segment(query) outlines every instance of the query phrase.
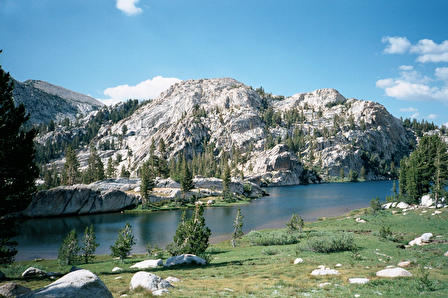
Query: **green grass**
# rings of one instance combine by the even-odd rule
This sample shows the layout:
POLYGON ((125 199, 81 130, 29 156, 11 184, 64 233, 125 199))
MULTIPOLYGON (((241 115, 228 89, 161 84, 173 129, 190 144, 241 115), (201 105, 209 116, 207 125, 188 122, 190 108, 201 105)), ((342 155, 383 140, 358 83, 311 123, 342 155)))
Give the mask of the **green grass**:
MULTIPOLYGON (((164 278, 172 276, 182 279, 170 291, 169 296, 179 297, 220 296, 245 297, 252 296, 260 297, 273 296, 352 297, 357 293, 362 297, 383 296, 412 297, 424 295, 434 297, 448 297, 448 258, 443 255, 448 249, 448 209, 443 209, 442 215, 430 216, 430 212, 422 214, 420 210, 392 215, 391 210, 382 211, 375 214, 369 213, 364 209, 351 212, 348 218, 344 216, 306 224, 299 243, 291 244, 259 246, 251 244, 251 239, 247 235, 240 240, 238 247, 232 248, 228 240, 212 246, 207 251, 212 257, 211 265, 203 266, 193 266, 181 268, 160 268, 147 270, 164 278), (319 253, 303 248, 308 242, 318 238, 339 235, 342 231, 351 233, 358 250, 327 253, 319 253), (377 278, 375 273, 389 265, 393 265, 406 260, 413 262, 407 269, 412 273, 413 277, 393 279, 377 278), (404 249, 399 247, 425 232, 432 232, 436 241, 428 245, 404 249), (332 268, 339 262, 343 266, 338 269, 341 275, 316 277, 310 275, 311 271, 322 265, 332 268), (385 226, 390 227, 391 233, 400 235, 400 242, 393 241, 380 236, 380 229, 385 226), (367 277, 371 281, 364 285, 350 285, 348 279, 353 277, 367 277), (305 263, 293 265, 295 257, 301 257, 305 263), (368 223, 355 223, 355 217, 363 217, 368 223), (319 284, 327 282, 332 284, 320 289, 319 284)), ((141 297, 150 295, 143 291, 129 292, 129 283, 134 271, 128 268, 134 263, 146 259, 140 255, 125 260, 123 264, 107 256, 98 256, 92 264, 77 265, 97 273, 116 298, 125 293, 132 297, 141 297), (116 266, 121 266, 125 271, 118 274, 112 274, 111 269, 116 266), (118 275, 123 278, 115 280, 118 275)), ((25 286, 35 289, 49 284, 52 280, 24 280, 19 277, 22 271, 29 266, 34 266, 50 271, 68 272, 69 266, 60 268, 54 260, 45 260, 40 262, 19 262, 7 268, 0 268, 11 279, 25 286)), ((260 233, 283 233, 284 229, 264 231, 260 233)))

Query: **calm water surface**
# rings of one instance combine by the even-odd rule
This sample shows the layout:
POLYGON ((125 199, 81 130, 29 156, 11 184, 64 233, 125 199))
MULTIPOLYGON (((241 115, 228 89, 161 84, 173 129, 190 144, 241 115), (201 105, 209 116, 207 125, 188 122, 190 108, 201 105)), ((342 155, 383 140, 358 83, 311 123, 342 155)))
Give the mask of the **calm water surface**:
MULTIPOLYGON (((72 229, 76 229, 79 234, 83 233, 86 226, 94 225, 97 241, 100 245, 97 250, 96 254, 110 254, 109 246, 115 241, 118 231, 128 222, 132 225, 137 242, 133 252, 138 253, 143 253, 148 243, 162 247, 171 242, 181 216, 182 210, 156 212, 145 214, 122 214, 118 213, 42 219, 30 219, 21 224, 21 234, 15 239, 19 242, 17 260, 27 260, 37 258, 56 258, 59 247, 65 235, 72 229)), ((307 221, 314 221, 320 217, 341 215, 351 210, 368 206, 371 199, 378 196, 382 201, 387 196, 391 195, 392 181, 382 181, 378 182, 350 183, 333 183, 317 185, 297 186, 271 187, 266 189, 270 196, 258 199, 247 205, 241 207, 244 218, 243 230, 247 232, 256 229, 283 227, 293 213, 298 213, 307 221)), ((205 213, 206 223, 212 232, 212 242, 229 239, 232 231, 232 225, 238 207, 221 207, 219 208, 206 208, 205 213)))

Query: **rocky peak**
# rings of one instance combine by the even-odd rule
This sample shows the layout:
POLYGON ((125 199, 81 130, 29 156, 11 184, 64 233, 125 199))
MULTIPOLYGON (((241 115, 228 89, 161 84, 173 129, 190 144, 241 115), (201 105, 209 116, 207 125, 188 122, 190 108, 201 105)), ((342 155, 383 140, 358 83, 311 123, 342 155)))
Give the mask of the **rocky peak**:
POLYGON ((346 103, 346 98, 341 95, 337 90, 330 88, 325 89, 319 89, 311 92, 303 93, 299 93, 292 96, 284 100, 279 106, 283 106, 283 109, 287 109, 303 107, 307 106, 312 107, 319 109, 328 108, 337 105, 346 103))

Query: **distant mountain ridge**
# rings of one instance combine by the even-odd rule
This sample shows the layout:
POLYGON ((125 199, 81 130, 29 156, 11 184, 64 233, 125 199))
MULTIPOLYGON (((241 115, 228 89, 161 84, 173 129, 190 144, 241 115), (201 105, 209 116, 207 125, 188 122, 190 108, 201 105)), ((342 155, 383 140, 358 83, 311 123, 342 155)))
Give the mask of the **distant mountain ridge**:
POLYGON ((77 116, 85 115, 93 111, 100 109, 104 104, 97 100, 89 96, 78 93, 59 86, 54 85, 44 81, 38 80, 29 80, 22 82, 14 80, 13 98, 17 104, 23 103, 30 116, 29 124, 33 125, 43 123, 48 123, 52 120, 56 122, 67 118, 74 122, 77 116))

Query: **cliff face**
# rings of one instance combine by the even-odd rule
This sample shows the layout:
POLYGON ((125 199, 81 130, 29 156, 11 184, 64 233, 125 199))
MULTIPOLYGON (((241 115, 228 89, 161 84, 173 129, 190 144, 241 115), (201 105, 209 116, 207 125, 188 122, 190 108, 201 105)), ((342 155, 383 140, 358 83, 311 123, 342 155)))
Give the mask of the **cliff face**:
POLYGON ((29 122, 31 124, 47 123, 52 120, 56 122, 67 118, 73 121, 80 115, 84 115, 101 108, 104 104, 91 97, 74 92, 69 90, 43 81, 33 80, 28 80, 22 83, 18 81, 14 80, 14 88, 13 93, 14 101, 18 104, 23 103, 27 111, 31 115, 29 122))
POLYGON ((286 99, 269 95, 229 78, 224 79, 190 80, 175 84, 154 101, 138 109, 129 117, 113 125, 106 125, 101 128, 94 142, 97 146, 107 141, 119 144, 122 137, 121 147, 116 150, 100 153, 106 156, 121 154, 126 157, 120 165, 129 166, 133 175, 141 163, 149 158, 148 152, 153 138, 156 145, 163 139, 167 146, 168 158, 175 158, 183 153, 190 157, 204 151, 204 144, 214 143, 216 156, 237 150, 242 156, 234 166, 246 179, 271 185, 284 185, 317 182, 322 178, 328 180, 339 176, 342 168, 346 176, 350 170, 360 173, 364 167, 365 179, 384 179, 393 173, 393 162, 397 165, 402 156, 409 152, 415 140, 414 134, 408 130, 381 105, 373 102, 346 98, 333 89, 323 89, 294 95, 286 99), (124 125, 126 134, 122 135, 124 125))

